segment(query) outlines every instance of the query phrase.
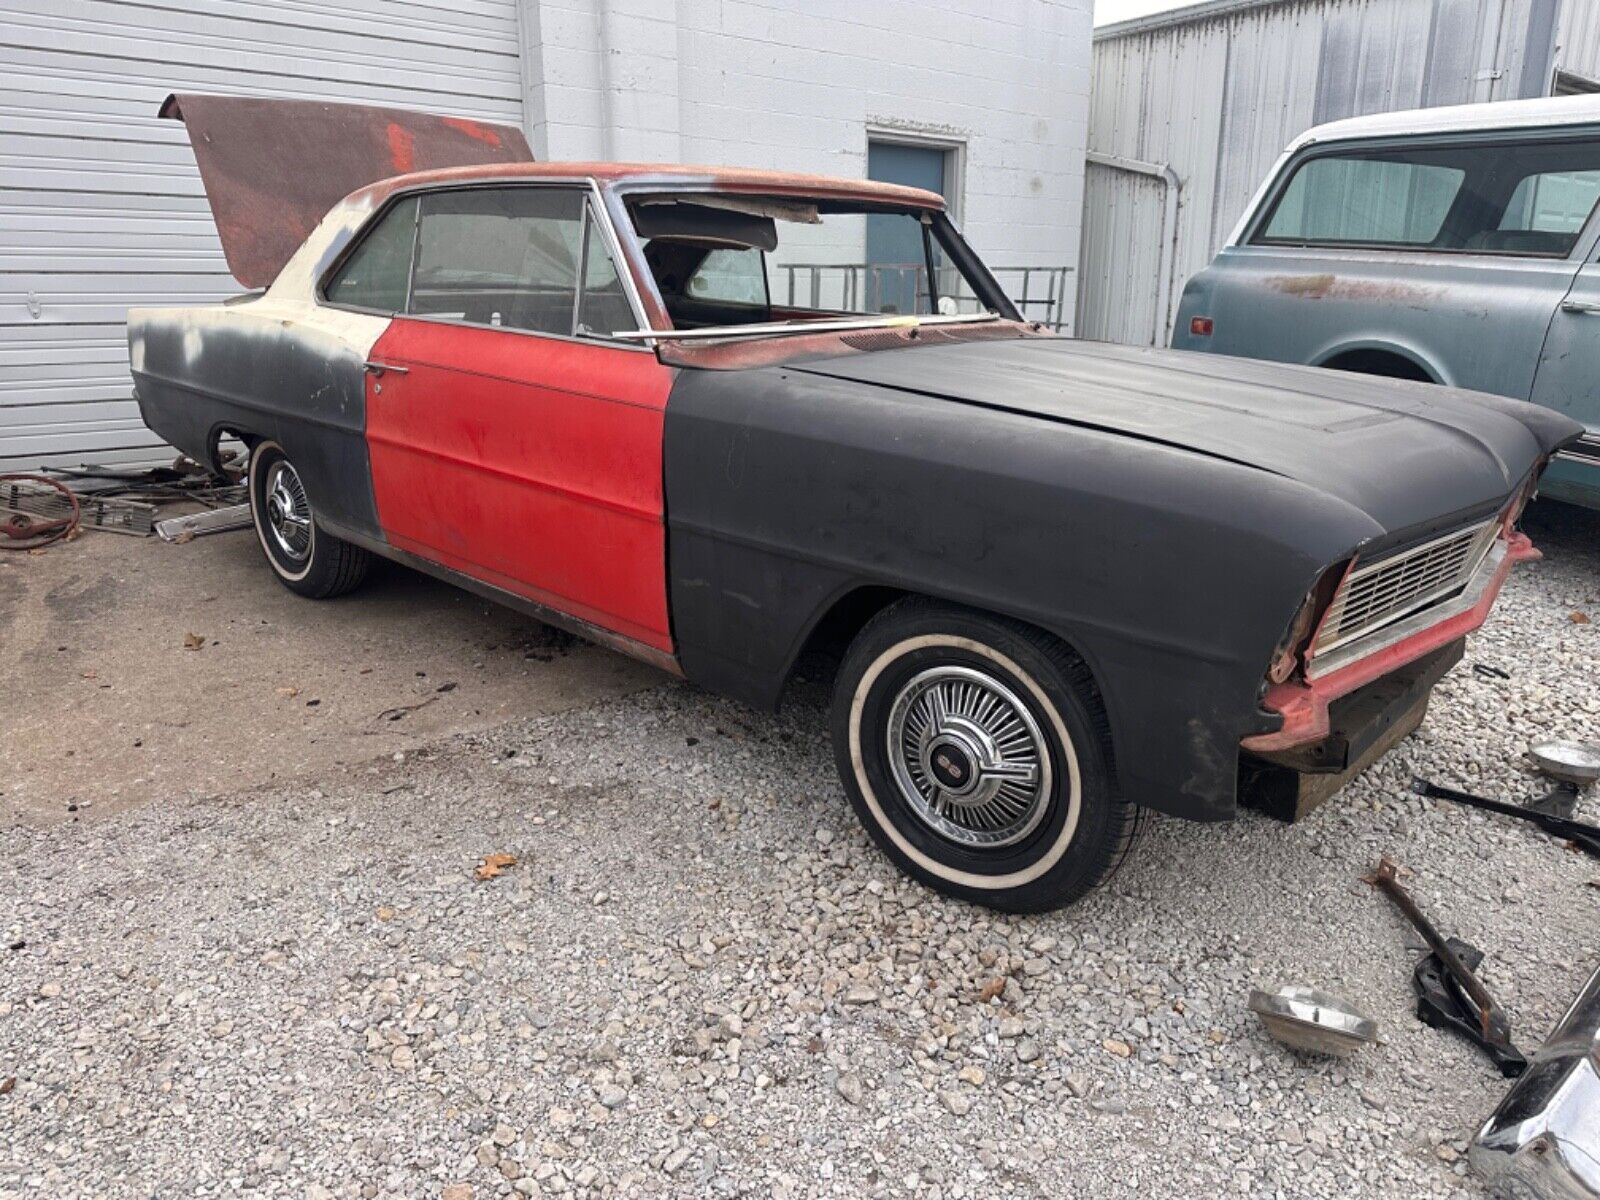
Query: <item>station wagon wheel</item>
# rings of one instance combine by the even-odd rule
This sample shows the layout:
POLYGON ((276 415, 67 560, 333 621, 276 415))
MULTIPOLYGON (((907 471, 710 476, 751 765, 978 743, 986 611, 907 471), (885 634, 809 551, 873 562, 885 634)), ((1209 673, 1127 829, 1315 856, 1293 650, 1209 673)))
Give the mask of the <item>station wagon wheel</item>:
POLYGON ((1115 786, 1107 721, 1089 670, 1065 645, 1030 627, 967 609, 910 598, 877 615, 858 635, 838 673, 833 704, 833 738, 840 774, 858 816, 885 853, 904 870, 942 892, 1011 911, 1041 911, 1072 902, 1105 880, 1125 857, 1142 825, 1142 812, 1122 799, 1115 786))
POLYGON ((267 560, 280 582, 297 593, 312 598, 327 598, 351 590, 363 580, 371 562, 369 552, 318 528, 310 493, 299 470, 276 442, 264 441, 255 445, 250 458, 248 486, 253 523, 267 560))

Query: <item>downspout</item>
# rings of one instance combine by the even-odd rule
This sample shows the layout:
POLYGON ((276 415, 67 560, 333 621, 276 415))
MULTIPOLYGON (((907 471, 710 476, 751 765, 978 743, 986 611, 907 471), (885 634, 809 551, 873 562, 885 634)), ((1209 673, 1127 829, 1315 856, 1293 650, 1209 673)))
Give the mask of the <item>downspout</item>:
POLYGON ((1177 218, 1181 187, 1181 180, 1168 164, 1148 162, 1088 151, 1085 156, 1089 163, 1115 170, 1146 176, 1160 181, 1164 187, 1164 208, 1155 325, 1156 344, 1161 344, 1168 332, 1177 238, 1177 218))

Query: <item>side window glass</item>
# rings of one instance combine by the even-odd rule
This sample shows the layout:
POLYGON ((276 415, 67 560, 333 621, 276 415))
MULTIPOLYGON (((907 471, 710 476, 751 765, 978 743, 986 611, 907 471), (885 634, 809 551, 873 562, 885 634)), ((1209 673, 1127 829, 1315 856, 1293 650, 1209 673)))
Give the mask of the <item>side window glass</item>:
POLYGON ((405 310, 416 226, 417 198, 409 197, 395 205, 365 237, 351 254, 325 290, 326 299, 331 303, 392 313, 405 310))
POLYGON ((709 251, 688 280, 685 291, 693 299, 765 308, 769 303, 763 253, 755 248, 719 248, 709 251))
POLYGON ((1307 161, 1296 172, 1258 240, 1268 242, 1425 246, 1435 242, 1466 175, 1457 167, 1392 159, 1325 157, 1307 161))
POLYGON ((1325 151, 1299 164, 1253 241, 1266 244, 1380 247, 1459 253, 1560 257, 1569 254, 1600 198, 1600 138, 1549 138, 1517 142, 1487 136, 1482 139, 1452 138, 1406 147, 1325 151))
POLYGON ((627 300, 618 270, 592 214, 588 230, 582 294, 578 303, 577 326, 574 332, 579 336, 607 336, 613 333, 632 330, 639 324, 627 300))
POLYGON ((1580 231, 1600 197, 1600 170, 1548 172, 1524 177, 1518 184, 1499 224, 1501 230, 1564 234, 1575 234, 1580 231))
POLYGON ((470 322, 568 336, 572 334, 584 205, 583 193, 571 189, 540 187, 447 190, 422 197, 410 312, 470 322))

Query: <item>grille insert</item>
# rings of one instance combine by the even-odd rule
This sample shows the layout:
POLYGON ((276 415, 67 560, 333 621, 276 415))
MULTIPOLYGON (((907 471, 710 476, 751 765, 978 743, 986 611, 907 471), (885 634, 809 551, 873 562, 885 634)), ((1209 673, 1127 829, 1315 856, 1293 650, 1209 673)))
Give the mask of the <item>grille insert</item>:
POLYGON ((1353 571, 1339 587, 1313 649, 1321 654, 1390 624, 1456 592, 1469 581, 1489 551, 1498 528, 1494 520, 1446 535, 1353 571))

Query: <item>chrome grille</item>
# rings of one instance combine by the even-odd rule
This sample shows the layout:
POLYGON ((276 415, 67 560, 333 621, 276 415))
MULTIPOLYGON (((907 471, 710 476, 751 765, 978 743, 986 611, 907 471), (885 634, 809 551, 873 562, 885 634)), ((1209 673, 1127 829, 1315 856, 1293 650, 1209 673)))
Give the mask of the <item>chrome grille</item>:
POLYGON ((1444 536, 1352 571, 1339 588, 1316 640, 1314 652, 1323 653, 1391 623, 1457 591, 1469 581, 1491 547, 1499 524, 1492 520, 1444 536))

